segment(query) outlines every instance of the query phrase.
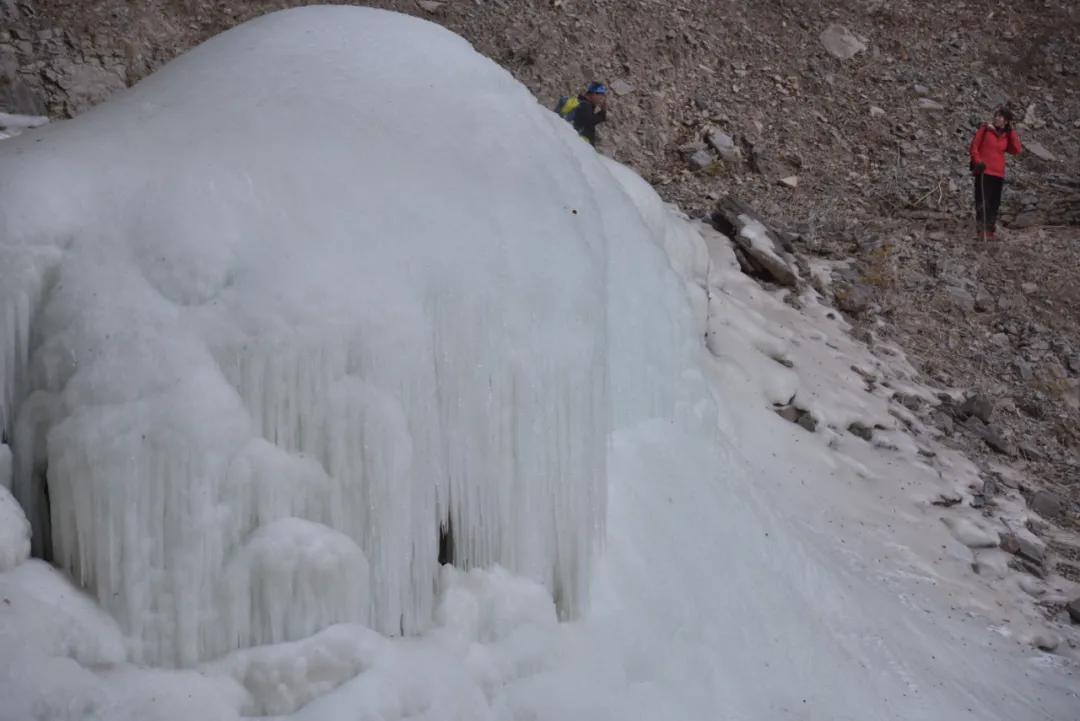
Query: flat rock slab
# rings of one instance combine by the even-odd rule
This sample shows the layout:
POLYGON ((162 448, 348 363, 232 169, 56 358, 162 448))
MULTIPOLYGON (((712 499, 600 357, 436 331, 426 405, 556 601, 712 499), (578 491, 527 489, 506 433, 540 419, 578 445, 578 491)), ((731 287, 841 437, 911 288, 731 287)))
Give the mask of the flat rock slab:
POLYGON ((696 151, 689 159, 688 163, 691 168, 696 171, 702 170, 710 166, 716 159, 714 155, 705 149, 696 151))
POLYGON ((853 34, 845 26, 833 23, 829 25, 819 36, 821 43, 830 54, 841 60, 847 60, 866 50, 866 45, 853 34))
POLYGON ((772 282, 787 287, 797 287, 799 278, 794 262, 790 257, 780 236, 759 219, 746 205, 731 198, 725 198, 718 203, 712 217, 712 223, 715 228, 732 239, 741 254, 737 254, 744 271, 749 274, 763 276, 772 282))
POLYGON ((1025 140, 1023 143, 1023 147, 1030 153, 1043 160, 1051 162, 1056 162, 1059 158, 1038 142, 1029 140, 1025 140))

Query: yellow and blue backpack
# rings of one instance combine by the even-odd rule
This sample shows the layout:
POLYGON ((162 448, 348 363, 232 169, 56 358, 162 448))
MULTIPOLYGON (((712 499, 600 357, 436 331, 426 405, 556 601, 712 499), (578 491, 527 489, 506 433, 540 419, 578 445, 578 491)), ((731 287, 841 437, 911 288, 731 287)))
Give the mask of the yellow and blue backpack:
POLYGON ((561 96, 554 109, 562 118, 573 124, 576 112, 581 103, 577 96, 561 96))

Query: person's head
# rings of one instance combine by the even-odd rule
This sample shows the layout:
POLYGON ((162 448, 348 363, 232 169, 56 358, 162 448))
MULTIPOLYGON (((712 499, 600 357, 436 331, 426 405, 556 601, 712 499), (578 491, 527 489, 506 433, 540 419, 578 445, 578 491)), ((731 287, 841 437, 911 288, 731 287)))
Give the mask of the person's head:
POLYGON ((999 128, 1003 128, 1011 124, 1013 120, 1013 115, 1011 111, 1008 107, 1002 106, 995 111, 994 122, 995 127, 999 128))
POLYGON ((607 92, 606 86, 602 83, 593 81, 595 82, 590 82, 586 89, 585 98, 595 105, 606 98, 607 92))

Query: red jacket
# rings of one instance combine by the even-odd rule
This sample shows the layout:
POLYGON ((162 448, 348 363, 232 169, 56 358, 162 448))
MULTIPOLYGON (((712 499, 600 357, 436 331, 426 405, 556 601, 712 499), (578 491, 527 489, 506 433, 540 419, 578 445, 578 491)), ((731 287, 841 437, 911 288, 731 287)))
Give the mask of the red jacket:
POLYGON ((1005 152, 1017 156, 1021 151, 1021 144, 1017 132, 1011 128, 1007 131, 998 130, 992 125, 988 123, 980 127, 970 145, 970 155, 972 163, 984 163, 986 175, 1005 178, 1005 152))

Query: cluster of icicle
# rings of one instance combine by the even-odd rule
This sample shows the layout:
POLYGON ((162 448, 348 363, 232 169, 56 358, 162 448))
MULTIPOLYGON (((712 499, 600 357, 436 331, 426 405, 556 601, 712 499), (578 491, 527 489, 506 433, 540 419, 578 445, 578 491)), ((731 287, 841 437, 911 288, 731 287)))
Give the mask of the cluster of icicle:
POLYGON ((182 333, 162 307, 158 325, 177 337, 175 365, 149 358, 142 377, 119 382, 91 376, 100 369, 131 367, 119 361, 154 343, 118 315, 115 320, 89 319, 80 268, 61 273, 40 309, 35 307, 35 287, 3 297, 3 428, 14 449, 14 491, 34 528, 34 553, 51 558, 94 594, 135 639, 134 658, 169 665, 190 665, 237 648, 303 638, 333 623, 355 620, 387 633, 416 633, 431 619, 438 575, 440 534, 453 534, 453 562, 463 567, 499 565, 546 583, 566 617, 579 613, 585 602, 589 565, 603 520, 606 406, 603 353, 574 368, 512 359, 492 327, 435 312, 428 330, 431 344, 406 360, 364 352, 362 344, 327 337, 239 343, 216 349, 181 348, 182 333))

